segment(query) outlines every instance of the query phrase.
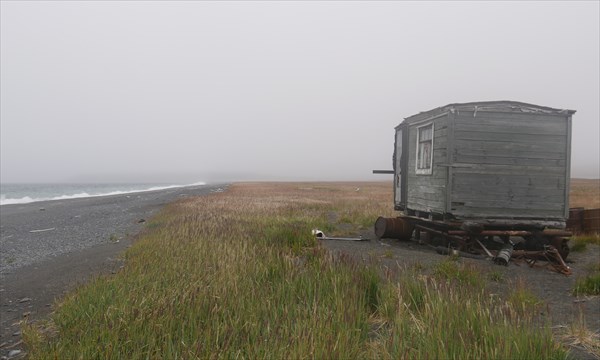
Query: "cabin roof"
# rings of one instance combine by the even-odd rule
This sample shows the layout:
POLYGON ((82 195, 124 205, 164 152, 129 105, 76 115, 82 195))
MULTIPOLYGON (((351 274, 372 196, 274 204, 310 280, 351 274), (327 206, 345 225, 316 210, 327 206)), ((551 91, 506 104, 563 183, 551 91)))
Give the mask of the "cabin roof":
POLYGON ((575 110, 559 109, 544 106, 514 101, 502 100, 500 101, 490 101, 459 103, 454 103, 443 106, 416 114, 405 118, 404 122, 408 123, 422 120, 449 112, 460 111, 490 111, 513 112, 558 115, 571 115, 575 113, 575 110))

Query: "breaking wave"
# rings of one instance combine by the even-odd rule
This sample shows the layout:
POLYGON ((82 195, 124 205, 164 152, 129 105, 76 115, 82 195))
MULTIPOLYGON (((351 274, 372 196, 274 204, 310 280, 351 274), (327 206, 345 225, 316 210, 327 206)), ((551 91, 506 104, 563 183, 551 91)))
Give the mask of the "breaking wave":
POLYGON ((205 182, 197 182, 192 184, 178 185, 154 186, 144 188, 129 190, 119 190, 96 193, 83 192, 72 194, 68 194, 50 197, 34 197, 26 196, 18 198, 7 198, 5 194, 0 194, 0 205, 19 204, 23 204, 42 201, 63 200, 82 198, 96 197, 116 195, 122 195, 126 194, 146 192, 178 188, 207 185, 205 182))

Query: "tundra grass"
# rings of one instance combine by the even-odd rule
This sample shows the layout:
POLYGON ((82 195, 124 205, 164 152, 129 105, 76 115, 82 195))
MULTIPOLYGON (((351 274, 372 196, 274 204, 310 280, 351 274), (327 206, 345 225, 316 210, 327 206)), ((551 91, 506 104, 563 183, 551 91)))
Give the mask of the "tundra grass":
POLYGON ((600 234, 586 234, 584 235, 580 234, 571 237, 570 241, 571 245, 570 247, 572 251, 577 252, 581 252, 586 250, 588 244, 594 244, 600 246, 600 234))
MULTIPOLYGON (((596 295, 600 295, 600 261, 596 261, 589 264, 585 269, 585 273, 579 277, 576 281, 573 289, 572 290, 572 294, 576 296, 596 295)), ((587 244, 584 241, 583 244, 587 244)))
POLYGON ((178 202, 169 206, 150 222, 148 229, 126 253, 126 266, 116 275, 99 278, 65 297, 46 328, 24 327, 30 358, 134 359, 161 358, 169 359, 190 358, 478 358, 495 359, 518 358, 565 358, 565 351, 553 341, 549 327, 536 325, 527 314, 516 311, 511 302, 487 295, 471 268, 455 264, 441 264, 433 276, 422 275, 416 270, 400 272, 400 276, 383 276, 377 264, 352 261, 348 256, 327 253, 312 237, 311 228, 326 228, 329 214, 341 208, 361 209, 345 213, 345 220, 375 218, 380 215, 392 215, 389 203, 391 192, 388 184, 361 184, 359 192, 355 184, 324 184, 317 188, 309 184, 243 184, 231 186, 227 192, 178 202))
POLYGON ((570 184, 569 207, 582 207, 589 209, 600 208, 600 179, 571 179, 570 184))

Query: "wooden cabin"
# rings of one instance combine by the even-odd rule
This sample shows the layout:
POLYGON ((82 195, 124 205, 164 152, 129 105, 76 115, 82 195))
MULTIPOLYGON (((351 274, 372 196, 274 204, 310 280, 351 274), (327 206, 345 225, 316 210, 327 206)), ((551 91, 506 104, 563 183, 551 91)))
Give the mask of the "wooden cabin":
POLYGON ((538 227, 564 228, 569 209, 568 205, 570 170, 571 136, 571 119, 575 111, 554 108, 512 101, 493 101, 455 104, 443 106, 408 117, 396 127, 394 159, 394 209, 403 211, 405 215, 444 221, 478 220, 492 226, 517 228, 521 225, 538 227))

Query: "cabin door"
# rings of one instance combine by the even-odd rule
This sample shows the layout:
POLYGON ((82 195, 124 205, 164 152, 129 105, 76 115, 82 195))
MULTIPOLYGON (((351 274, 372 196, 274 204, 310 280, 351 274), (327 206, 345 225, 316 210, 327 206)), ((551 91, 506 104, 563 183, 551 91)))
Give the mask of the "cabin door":
POLYGON ((408 135, 406 127, 402 126, 396 130, 395 148, 394 157, 394 189, 395 205, 404 208, 406 200, 406 185, 407 167, 406 158, 408 141, 407 136, 408 135))

